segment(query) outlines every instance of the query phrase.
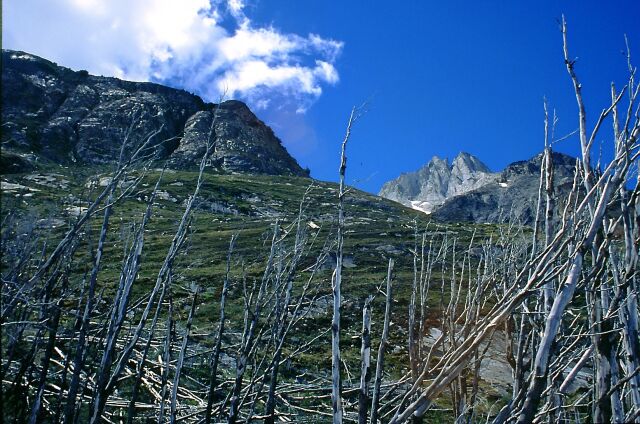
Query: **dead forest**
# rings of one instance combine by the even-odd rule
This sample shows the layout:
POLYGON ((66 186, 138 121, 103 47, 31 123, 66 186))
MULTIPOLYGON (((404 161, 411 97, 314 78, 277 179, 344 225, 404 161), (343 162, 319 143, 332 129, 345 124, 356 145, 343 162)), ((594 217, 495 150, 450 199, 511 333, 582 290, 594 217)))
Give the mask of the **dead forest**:
POLYGON ((578 65, 569 51, 566 22, 561 22, 564 62, 577 105, 577 138, 581 150, 570 195, 560 198, 554 192, 553 150, 555 117, 545 106, 544 160, 540 173, 536 222, 531 230, 515 222, 499 226, 496 236, 463 241, 431 224, 415 224, 407 281, 395 278, 400 265, 390 258, 380 265, 388 269, 385 280, 371 283, 370 295, 357 300, 359 315, 348 322, 358 322, 357 352, 345 346, 343 298, 345 247, 345 220, 348 216, 347 147, 362 110, 352 109, 342 145, 334 219, 326 233, 310 230, 308 214, 313 207, 303 196, 294 219, 273 221, 256 274, 235 249, 243 232, 231 234, 218 290, 211 332, 195 334, 192 325, 202 304, 202 286, 175 282, 185 264, 180 258, 193 236, 193 214, 216 142, 212 127, 194 186, 144 292, 137 288, 150 243, 146 231, 155 218, 155 201, 164 172, 149 190, 144 213, 128 224, 117 257, 106 247, 111 233, 123 224, 114 222, 114 209, 137 188, 154 163, 154 133, 137 135, 135 117, 123 137, 122 152, 107 184, 87 193, 86 203, 61 237, 53 237, 15 218, 9 210, 2 211, 1 373, 4 423, 207 423, 275 422, 392 423, 448 422, 465 423, 640 423, 640 362, 638 257, 640 245, 640 190, 638 176, 640 123, 636 69, 628 52, 629 79, 624 87, 611 86, 611 102, 598 111, 583 98, 578 65), (484 363, 499 353, 510 366, 510 394, 489 402, 479 374, 484 363), (317 375, 295 368, 296 358, 311 352, 330 355, 331 369, 317 375), (389 363, 387 356, 392 349, 392 317, 402 317, 404 368, 389 363), (104 266, 117 262, 120 272, 104 291, 104 266), (393 301, 399 283, 410 292, 408 304, 393 301), (595 159, 601 140, 613 159, 603 164, 595 159), (435 299, 441 317, 437 323, 427 319, 435 299), (358 368, 346 367, 345 349, 350 349, 348 362, 357 356, 358 368), (328 280, 322 274, 326 260, 334 261, 328 280))

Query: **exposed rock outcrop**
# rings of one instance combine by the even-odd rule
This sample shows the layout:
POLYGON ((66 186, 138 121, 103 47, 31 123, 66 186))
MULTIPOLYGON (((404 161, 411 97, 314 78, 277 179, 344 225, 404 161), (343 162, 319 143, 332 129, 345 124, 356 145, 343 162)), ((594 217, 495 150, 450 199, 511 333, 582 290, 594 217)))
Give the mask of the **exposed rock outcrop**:
POLYGON ((450 165, 447 159, 442 159, 436 156, 418 171, 404 174, 394 180, 385 183, 380 191, 379 195, 425 212, 430 213, 440 206, 449 198, 469 192, 490 182, 497 178, 497 174, 492 173, 478 158, 463 152, 458 155, 450 165))
MULTIPOLYGON (((535 218, 542 154, 537 155, 529 160, 512 163, 501 172, 493 173, 479 160, 471 155, 462 153, 456 157, 450 166, 446 160, 435 157, 418 172, 405 174, 383 185, 379 195, 433 215, 434 218, 446 221, 503 222, 514 219, 524 224, 532 224, 535 218)), ((559 153, 552 153, 552 159, 554 170, 554 184, 557 199, 562 199, 571 188, 575 164, 575 158, 559 153)))
POLYGON ((267 174, 277 175, 282 174, 305 175, 295 160, 288 155, 271 129, 256 117, 243 102, 236 101, 226 101, 215 110, 198 111, 189 118, 184 127, 184 134, 178 146, 171 154, 170 163, 179 167, 184 167, 197 162, 204 154, 212 123, 215 119, 212 134, 216 141, 215 151, 211 157, 212 164, 215 168, 229 172, 267 174))
MULTIPOLYGON (((20 155, 23 161, 29 161, 28 157, 58 163, 99 164, 117 162, 122 150, 125 157, 143 140, 158 130, 145 152, 162 160, 168 159, 171 166, 185 168, 197 166, 205 150, 210 132, 216 143, 216 151, 212 158, 212 166, 222 172, 295 175, 304 177, 308 175, 288 153, 271 129, 256 117, 245 104, 238 101, 225 101, 217 107, 188 92, 156 84, 125 81, 119 79, 89 75, 86 71, 74 71, 28 53, 2 50, 2 153, 20 155), (217 117, 213 130, 210 131, 214 113, 217 117)), ((28 167, 25 163, 17 168, 2 165, 3 172, 28 167)))
MULTIPOLYGON (((499 222, 516 221, 526 225, 534 224, 536 212, 541 164, 543 155, 539 154, 529 160, 515 162, 506 167, 499 175, 497 179, 463 195, 453 197, 444 202, 433 214, 435 218, 447 221, 499 222)), ((572 185, 576 159, 560 153, 552 153, 552 159, 554 174, 554 196, 559 205, 564 200, 572 185)))

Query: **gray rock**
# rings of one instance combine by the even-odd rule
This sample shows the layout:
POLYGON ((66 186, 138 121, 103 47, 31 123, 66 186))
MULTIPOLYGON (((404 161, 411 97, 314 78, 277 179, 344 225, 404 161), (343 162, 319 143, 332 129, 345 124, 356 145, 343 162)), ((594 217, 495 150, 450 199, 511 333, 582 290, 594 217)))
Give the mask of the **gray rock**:
POLYGON ((451 197, 469 192, 497 178, 497 174, 492 173, 478 158, 463 152, 458 155, 450 165, 447 159, 442 159, 436 156, 417 172, 403 174, 396 179, 385 183, 380 191, 379 195, 398 202, 415 209, 430 213, 451 197))
MULTIPOLYGON (((318 266, 318 270, 335 270, 337 262, 337 257, 334 252, 330 252, 326 257, 323 262, 323 263, 318 266)), ((346 268, 354 268, 357 266, 354 260, 353 254, 352 256, 347 254, 343 256, 343 266, 346 268)))
POLYGON ((206 150, 210 134, 215 143, 215 150, 211 158, 211 165, 215 168, 229 172, 279 175, 286 174, 303 175, 304 173, 295 160, 291 156, 283 154, 284 149, 272 130, 256 117, 244 103, 237 101, 228 101, 221 104, 217 110, 200 111, 191 116, 186 123, 184 129, 184 135, 178 147, 171 156, 170 163, 183 167, 198 162, 206 150), (212 122, 215 118, 214 124, 212 129, 212 122))
MULTIPOLYGON (((539 154, 529 160, 512 163, 501 172, 497 181, 490 182, 462 195, 452 197, 448 199, 433 213, 434 218, 452 222, 465 221, 499 223, 510 221, 516 221, 528 226, 534 223, 536 212, 542 154, 539 154)), ((575 158, 559 153, 553 153, 552 158, 554 173, 554 183, 555 197, 557 204, 561 204, 571 189, 575 164, 575 158)))
MULTIPOLYGON (((529 225, 533 223, 535 218, 542 154, 537 155, 529 160, 514 162, 498 173, 492 173, 480 160, 466 153, 460 153, 449 167, 447 161, 435 157, 426 165, 417 172, 405 174, 383 185, 379 195, 433 215, 437 219, 453 222, 465 221, 498 223, 513 220, 529 225)), ((571 187, 576 159, 560 153, 552 153, 556 199, 560 203, 571 187)))
MULTIPOLYGON (((211 167, 221 172, 308 176, 308 171, 302 169, 288 153, 271 129, 256 117, 244 103, 237 101, 227 101, 217 105, 209 103, 190 93, 156 84, 124 81, 119 79, 89 75, 86 71, 75 72, 34 55, 22 52, 3 50, 2 55, 2 135, 3 155, 34 154, 37 160, 51 161, 60 164, 101 164, 118 162, 122 150, 125 159, 156 130, 161 130, 150 142, 144 155, 168 162, 174 168, 197 168, 206 149, 214 113, 217 115, 212 136, 217 148, 211 159, 211 167)), ((2 173, 19 172, 33 168, 34 162, 26 162, 11 166, 3 158, 2 173)))

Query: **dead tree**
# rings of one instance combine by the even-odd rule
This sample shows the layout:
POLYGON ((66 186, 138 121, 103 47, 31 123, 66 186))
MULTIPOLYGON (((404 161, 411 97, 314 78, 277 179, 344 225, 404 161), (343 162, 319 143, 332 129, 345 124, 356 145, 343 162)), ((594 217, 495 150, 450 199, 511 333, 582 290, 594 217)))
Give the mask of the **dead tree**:
POLYGON ((191 306, 189 310, 189 315, 187 321, 182 343, 177 362, 172 389, 170 407, 170 424, 175 424, 177 416, 177 395, 180 382, 180 378, 183 366, 186 350, 190 333, 198 295, 199 288, 196 287, 193 294, 191 306))
POLYGON ((417 379, 418 373, 418 364, 419 360, 418 355, 418 349, 416 341, 416 311, 417 295, 419 282, 418 265, 417 267, 418 257, 418 231, 417 222, 414 222, 415 229, 414 230, 413 268, 413 277, 408 316, 408 344, 409 362, 411 374, 413 380, 417 379))
POLYGON ((236 361, 236 375, 231 394, 228 419, 228 424, 233 424, 237 422, 240 408, 240 396, 247 364, 250 358, 250 354, 256 345, 257 341, 256 335, 256 331, 263 306, 264 298, 267 294, 267 285, 273 271, 274 261, 279 244, 279 223, 276 221, 272 238, 270 252, 267 261, 262 279, 259 286, 254 305, 251 305, 253 294, 246 299, 245 312, 245 321, 242 339, 236 361))
MULTIPOLYGON (((493 422, 532 422, 550 414, 560 417, 564 411, 582 407, 575 403, 565 405, 558 401, 557 387, 567 390, 563 374, 573 361, 578 366, 593 354, 596 362, 596 380, 600 382, 595 394, 583 396, 594 409, 593 420, 628 419, 635 417, 636 409, 625 410, 625 404, 631 404, 615 394, 635 377, 634 371, 624 371, 629 375, 622 377, 617 361, 612 361, 617 355, 615 349, 587 349, 583 355, 576 347, 583 343, 617 346, 616 342, 602 342, 616 328, 609 324, 620 320, 619 307, 625 302, 630 281, 623 276, 616 285, 607 275, 619 275, 608 266, 611 245, 618 244, 612 236, 616 227, 625 218, 609 219, 606 215, 607 209, 618 201, 630 176, 630 164, 638 159, 640 124, 637 116, 633 116, 637 87, 629 91, 630 113, 625 120, 626 131, 617 130, 614 157, 601 172, 594 172, 590 162, 591 147, 605 118, 613 114, 625 90, 612 96, 612 104, 603 110, 591 133, 587 133, 587 121, 580 88, 574 69, 574 61, 569 59, 566 38, 566 25, 562 22, 565 62, 573 83, 579 110, 579 135, 582 152, 580 171, 576 176, 573 189, 557 222, 545 212, 545 244, 532 252, 530 260, 518 264, 503 292, 478 320, 465 339, 445 352, 426 383, 427 374, 423 372, 404 398, 417 397, 407 407, 399 408, 392 419, 392 423, 404 422, 413 416, 423 416, 440 393, 463 373, 482 344, 489 340, 495 330, 505 325, 516 309, 529 310, 528 300, 542 288, 552 289, 549 281, 558 281, 558 286, 548 298, 553 300, 542 326, 540 335, 530 332, 531 337, 524 337, 526 320, 523 316, 518 345, 515 351, 516 379, 529 374, 528 382, 520 382, 514 398, 493 422), (571 309, 575 308, 574 298, 578 287, 588 287, 593 296, 587 306, 600 313, 593 315, 587 332, 581 331, 571 309), (522 360, 525 354, 534 358, 530 364, 522 360)), ((627 237, 629 249, 637 251, 637 241, 627 237)), ((630 265, 628 276, 635 275, 635 265, 630 265)), ((551 166, 542 176, 551 177, 551 166)), ((637 305, 635 310, 630 314, 637 316, 637 305)), ((546 203, 552 206, 554 198, 546 203)))
POLYGON ((369 397, 369 386, 371 378, 371 308, 372 296, 369 296, 365 301, 363 308, 361 340, 361 360, 360 387, 358 401, 358 424, 367 424, 368 409, 370 400, 369 397))
POLYGON ((379 421, 380 393, 382 380, 382 376, 384 369, 384 356, 388 341, 390 320, 392 299, 393 299, 392 288, 392 275, 394 264, 393 259, 389 259, 386 283, 386 293, 385 312, 383 330, 380 343, 377 354, 376 369, 372 396, 371 415, 370 424, 377 424, 379 421))
POLYGON ((332 398, 333 424, 341 424, 343 420, 342 402, 341 393, 342 388, 340 366, 341 368, 340 345, 341 287, 342 279, 344 232, 344 197, 346 193, 345 181, 346 165, 347 160, 346 153, 346 146, 351 134, 351 128, 356 119, 357 109, 353 107, 349 118, 346 132, 341 149, 341 159, 339 171, 340 180, 339 184, 338 205, 338 224, 336 266, 332 282, 333 300, 332 335, 332 398))
POLYGON ((225 310, 226 298, 229 287, 229 279, 231 263, 231 259, 237 235, 232 235, 230 242, 227 257, 226 271, 220 298, 220 311, 218 328, 215 341, 215 346, 211 358, 211 366, 209 387, 207 397, 207 404, 205 412, 205 424, 210 424, 212 416, 212 410, 217 381, 217 371, 221 349, 222 339, 224 332, 225 310))

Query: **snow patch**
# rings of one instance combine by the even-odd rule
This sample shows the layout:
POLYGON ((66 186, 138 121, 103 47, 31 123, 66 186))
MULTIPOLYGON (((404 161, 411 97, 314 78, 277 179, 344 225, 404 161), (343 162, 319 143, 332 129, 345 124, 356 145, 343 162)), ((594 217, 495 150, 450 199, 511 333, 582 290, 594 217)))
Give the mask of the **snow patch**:
POLYGON ((504 187, 504 188, 508 187, 508 184, 504 182, 501 182, 499 183, 500 187, 504 187))
POLYGON ((410 201, 411 207, 412 209, 420 211, 428 215, 431 214, 433 208, 431 203, 423 201, 410 201))

